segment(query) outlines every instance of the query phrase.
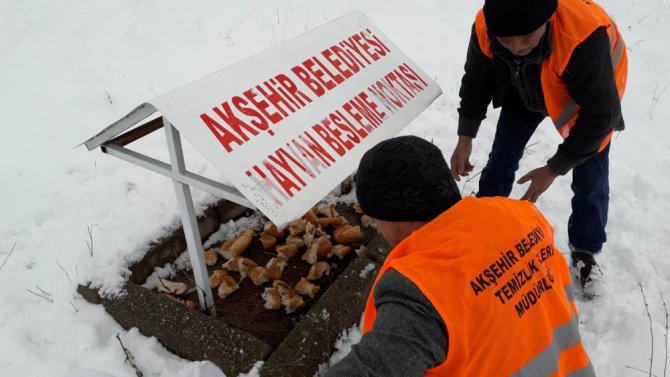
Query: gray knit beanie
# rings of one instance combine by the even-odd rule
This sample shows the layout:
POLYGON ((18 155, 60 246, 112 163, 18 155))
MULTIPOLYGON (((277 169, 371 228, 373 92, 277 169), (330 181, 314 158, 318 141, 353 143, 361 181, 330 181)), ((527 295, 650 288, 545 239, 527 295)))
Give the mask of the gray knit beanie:
POLYGON ((430 221, 459 201, 461 196, 447 164, 439 148, 424 139, 414 136, 402 136, 383 141, 366 152, 360 162, 356 178, 356 192, 358 200, 363 211, 374 218, 387 221, 430 221))
POLYGON ((557 8, 558 0, 486 0, 483 9, 486 22, 487 28, 494 36, 505 37, 526 35, 536 30, 550 19, 557 8))

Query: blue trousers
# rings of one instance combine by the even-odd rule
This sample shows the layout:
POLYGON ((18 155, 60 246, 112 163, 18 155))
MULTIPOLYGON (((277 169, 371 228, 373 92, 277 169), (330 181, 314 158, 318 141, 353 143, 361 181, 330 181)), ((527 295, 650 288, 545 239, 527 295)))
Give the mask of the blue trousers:
MULTIPOLYGON (((604 150, 572 169, 573 177, 571 186, 573 193, 572 204, 572 213, 568 221, 568 233, 571 250, 595 254, 601 251, 603 244, 606 240, 605 228, 607 221, 609 197, 609 146, 604 150)), ((509 196, 515 180, 515 174, 527 143, 539 124, 545 118, 543 114, 531 112, 519 113, 506 112, 503 110, 500 116, 491 152, 487 163, 480 176, 478 197, 501 196, 509 196)))

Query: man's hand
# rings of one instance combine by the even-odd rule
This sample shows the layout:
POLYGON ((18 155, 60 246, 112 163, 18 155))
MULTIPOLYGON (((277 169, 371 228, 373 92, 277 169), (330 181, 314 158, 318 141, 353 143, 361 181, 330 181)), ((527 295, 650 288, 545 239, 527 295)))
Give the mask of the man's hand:
POLYGON ((451 173, 456 181, 460 181, 460 176, 468 176, 471 171, 473 170, 474 166, 470 164, 469 159, 472 149, 472 137, 464 136, 459 136, 459 139, 450 160, 451 166, 451 173))
POLYGON ((548 189, 558 175, 557 173, 553 171, 550 167, 545 165, 544 167, 535 169, 529 172, 517 181, 518 184, 522 184, 529 181, 531 182, 525 194, 519 199, 524 200, 528 200, 535 203, 541 194, 548 189))

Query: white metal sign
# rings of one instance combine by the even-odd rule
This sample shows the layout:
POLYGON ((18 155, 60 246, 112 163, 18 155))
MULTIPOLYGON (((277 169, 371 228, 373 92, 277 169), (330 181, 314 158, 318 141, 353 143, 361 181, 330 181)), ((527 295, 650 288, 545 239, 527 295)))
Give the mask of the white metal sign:
POLYGON ((251 202, 280 227, 303 214, 355 169, 363 153, 381 140, 394 136, 441 94, 441 89, 362 14, 356 11, 248 59, 149 101, 166 118, 251 202))

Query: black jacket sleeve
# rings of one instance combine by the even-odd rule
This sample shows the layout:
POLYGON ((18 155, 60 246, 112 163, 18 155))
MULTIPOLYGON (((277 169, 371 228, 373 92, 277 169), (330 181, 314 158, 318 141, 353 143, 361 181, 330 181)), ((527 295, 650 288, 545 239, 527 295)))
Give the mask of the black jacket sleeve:
POLYGON ((431 303, 411 281, 395 270, 388 270, 377 283, 374 294, 377 316, 373 329, 363 337, 358 345, 354 345, 350 353, 327 372, 326 377, 382 377, 417 377, 424 376, 425 370, 445 362, 448 345, 447 333, 443 321, 431 303))
POLYGON ((465 65, 465 72, 463 76, 459 93, 461 100, 459 110, 458 135, 476 137, 480 125, 483 119, 485 119, 487 108, 492 98, 494 77, 492 60, 485 55, 480 48, 474 24, 473 24, 470 41, 468 47, 465 65))
POLYGON ((576 123, 571 130, 569 135, 559 147, 556 154, 547 161, 548 166, 557 173, 562 175, 596 154, 598 149, 602 142, 613 129, 623 129, 620 100, 618 95, 610 53, 610 46, 609 37, 604 27, 600 27, 574 50, 562 76, 569 94, 580 108, 576 123))

